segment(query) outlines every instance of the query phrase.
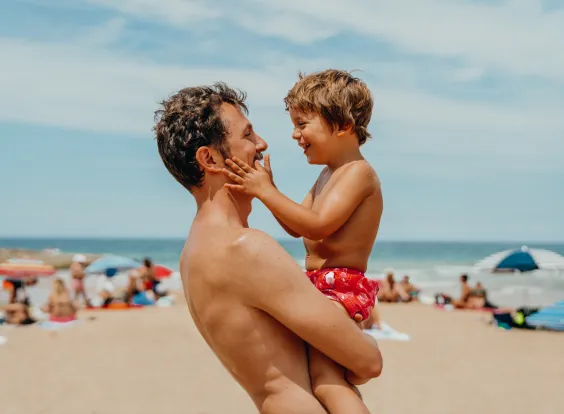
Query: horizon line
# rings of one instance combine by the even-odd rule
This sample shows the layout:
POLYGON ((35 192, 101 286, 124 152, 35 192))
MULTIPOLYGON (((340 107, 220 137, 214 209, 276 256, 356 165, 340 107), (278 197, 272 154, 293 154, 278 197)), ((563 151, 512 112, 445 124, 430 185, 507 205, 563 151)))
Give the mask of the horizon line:
MULTIPOLYGON (((185 237, 179 236, 47 236, 43 235, 39 236, 8 236, 0 235, 0 240, 45 240, 92 241, 102 240, 123 241, 143 240, 146 241, 150 240, 161 241, 180 241, 185 240, 185 237)), ((385 238, 376 240, 375 244, 381 242, 406 243, 500 243, 509 243, 522 245, 525 244, 564 244, 564 240, 536 240, 532 239, 528 240, 518 239, 520 240, 486 239, 451 239, 431 238, 427 239, 417 238, 412 239, 396 238, 385 238)), ((297 241, 301 238, 281 237, 273 237, 275 240, 283 242, 297 241)))

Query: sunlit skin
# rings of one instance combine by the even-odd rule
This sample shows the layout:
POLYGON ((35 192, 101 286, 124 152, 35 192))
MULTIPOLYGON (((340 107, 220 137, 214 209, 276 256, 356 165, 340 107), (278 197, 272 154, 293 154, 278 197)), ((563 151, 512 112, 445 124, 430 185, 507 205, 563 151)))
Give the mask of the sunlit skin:
MULTIPOLYGON (((195 158, 205 174, 202 186, 191 191, 196 201, 198 209, 181 256, 180 269, 189 310, 200 333, 225 367, 247 392, 260 412, 266 414, 322 414, 327 412, 312 392, 305 341, 311 344, 346 368, 349 379, 362 383, 379 375, 382 368, 382 357, 375 341, 360 331, 354 322, 340 311, 321 295, 304 275, 292 257, 273 239, 264 233, 248 227, 248 217, 251 211, 252 196, 232 191, 224 186, 228 181, 223 172, 226 164, 219 151, 208 147, 199 147, 195 158)), ((255 131, 246 116, 233 105, 223 104, 221 110, 223 123, 228 126, 228 142, 231 155, 250 164, 261 159, 268 145, 255 131)))
MULTIPOLYGON (((308 163, 326 165, 302 203, 296 203, 280 192, 275 186, 269 156, 265 156, 264 165, 257 161, 249 164, 237 156, 226 162, 228 168, 223 169, 224 174, 232 181, 224 186, 234 193, 258 198, 272 213, 285 230, 294 237, 303 237, 307 253, 306 260, 307 270, 336 267, 366 271, 368 261, 378 230, 383 207, 383 202, 379 179, 373 169, 361 154, 357 137, 349 127, 341 128, 330 126, 317 114, 303 112, 290 109, 289 113, 294 127, 292 137, 303 151, 308 163)), ((367 408, 355 394, 350 394, 350 388, 344 379, 343 370, 326 356, 312 348, 310 352, 310 369, 313 387, 317 390, 316 395, 333 414, 343 412, 368 413, 367 408)), ((354 320, 359 323, 363 318, 357 313, 354 320)), ((344 308, 337 302, 331 302, 345 312, 344 308)))

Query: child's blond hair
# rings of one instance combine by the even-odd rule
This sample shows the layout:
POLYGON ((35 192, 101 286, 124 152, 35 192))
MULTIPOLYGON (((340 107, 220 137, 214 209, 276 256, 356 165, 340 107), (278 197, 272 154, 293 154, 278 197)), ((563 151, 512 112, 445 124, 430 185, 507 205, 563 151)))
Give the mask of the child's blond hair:
POLYGON ((299 79, 284 99, 286 110, 293 109, 309 113, 313 112, 319 114, 332 127, 344 128, 350 126, 358 138, 360 146, 371 136, 367 129, 373 111, 373 101, 371 93, 366 84, 346 71, 333 69, 322 71, 307 75, 300 73, 299 79))

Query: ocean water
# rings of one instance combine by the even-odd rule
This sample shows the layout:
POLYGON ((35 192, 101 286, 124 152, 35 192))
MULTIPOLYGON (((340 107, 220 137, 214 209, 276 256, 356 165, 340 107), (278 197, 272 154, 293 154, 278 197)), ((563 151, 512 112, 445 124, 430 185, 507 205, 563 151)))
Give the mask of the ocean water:
MULTIPOLYGON (((486 287, 492 301, 504 306, 533 305, 545 305, 564 298, 564 272, 548 271, 538 271, 519 274, 493 274, 473 271, 472 265, 483 258, 498 251, 520 247, 524 244, 531 248, 548 249, 564 255, 564 243, 458 242, 423 242, 377 241, 370 257, 368 275, 374 278, 380 278, 387 269, 393 270, 398 279, 405 275, 409 275, 412 281, 422 289, 424 295, 429 296, 439 292, 457 295, 458 291, 458 278, 461 273, 469 273, 471 282, 481 281, 486 287)), ((65 252, 76 252, 102 254, 109 253, 137 258, 150 257, 156 262, 177 270, 180 253, 185 240, 177 239, 27 239, 0 239, 0 247, 35 249, 57 248, 65 252)), ((299 264, 303 265, 305 253, 302 242, 298 240, 280 240, 279 242, 299 264)), ((43 281, 38 290, 43 290, 49 281, 43 281)), ((67 277, 66 272, 61 272, 60 276, 67 277)), ((0 292, 0 302, 4 299, 0 292)))

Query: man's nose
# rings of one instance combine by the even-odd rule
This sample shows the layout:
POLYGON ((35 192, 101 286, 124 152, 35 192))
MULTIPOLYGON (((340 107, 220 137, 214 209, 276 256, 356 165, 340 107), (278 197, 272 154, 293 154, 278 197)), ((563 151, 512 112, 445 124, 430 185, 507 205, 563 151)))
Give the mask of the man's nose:
POLYGON ((261 137, 257 135, 256 146, 256 148, 257 152, 261 152, 265 151, 268 147, 268 145, 265 140, 261 137))
POLYGON ((292 138, 295 140, 299 140, 301 138, 301 134, 298 130, 297 128, 294 128, 292 132, 292 138))

